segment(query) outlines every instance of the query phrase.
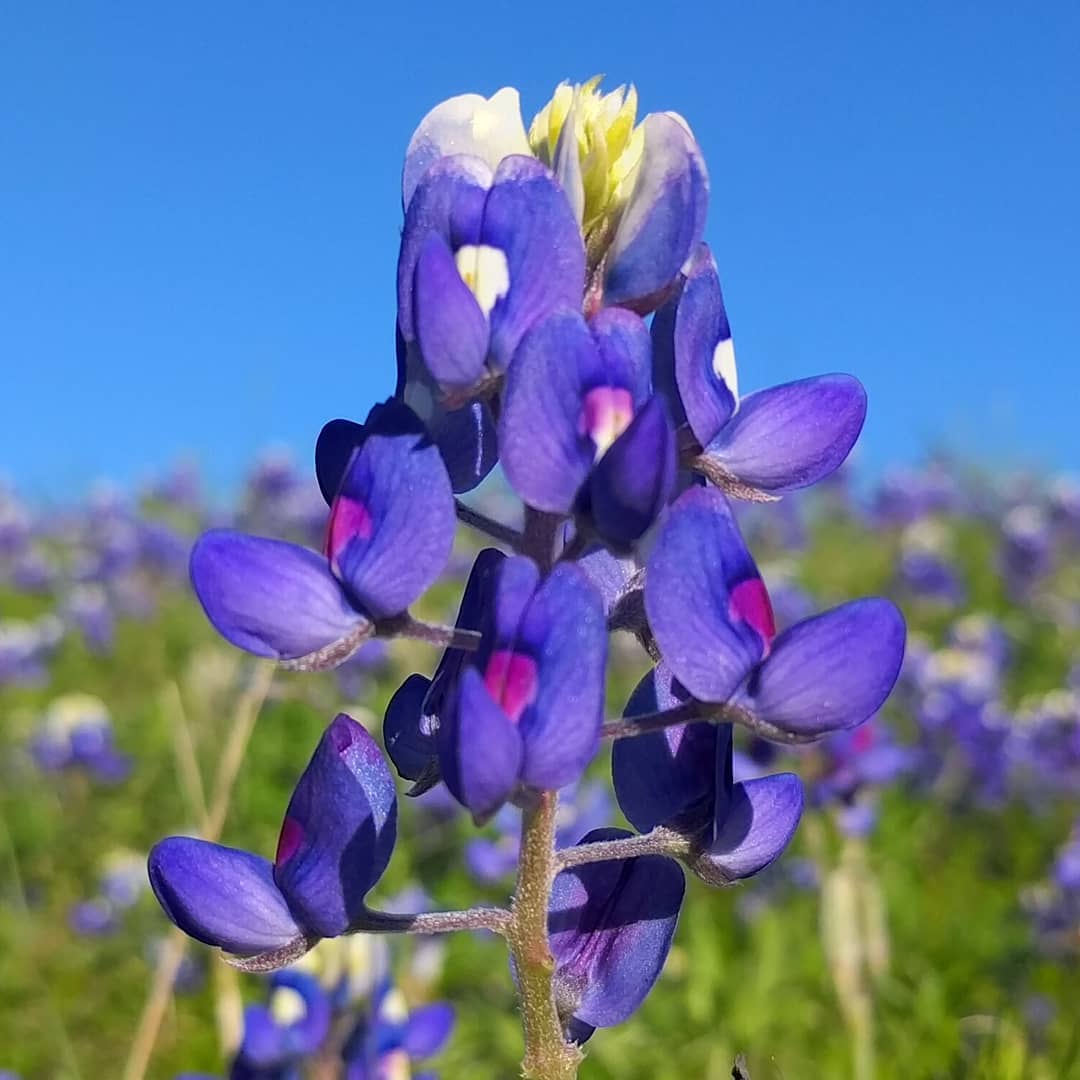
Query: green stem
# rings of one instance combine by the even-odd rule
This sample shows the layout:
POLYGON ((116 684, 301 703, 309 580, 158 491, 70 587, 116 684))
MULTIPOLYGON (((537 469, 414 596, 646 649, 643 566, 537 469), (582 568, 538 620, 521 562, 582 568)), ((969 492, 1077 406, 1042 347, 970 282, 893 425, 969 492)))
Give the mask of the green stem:
POLYGON ((549 945, 547 922, 551 890, 557 868, 555 854, 556 792, 543 792, 535 806, 523 811, 521 850, 518 877, 507 935, 517 977, 525 1036, 525 1054, 522 1064, 522 1075, 528 1080, 574 1080, 582 1055, 579 1049, 565 1041, 553 993, 554 960, 549 945))

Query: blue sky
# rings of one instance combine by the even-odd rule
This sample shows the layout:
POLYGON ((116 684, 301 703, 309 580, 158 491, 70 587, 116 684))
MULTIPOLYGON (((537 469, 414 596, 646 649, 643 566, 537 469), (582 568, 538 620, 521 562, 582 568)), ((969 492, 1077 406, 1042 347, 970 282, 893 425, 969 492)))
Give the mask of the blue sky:
POLYGON ((8 5, 0 40, 0 470, 29 492, 58 497, 81 492, 98 475, 130 483, 183 454, 195 455, 216 487, 232 484, 260 446, 284 443, 305 461, 322 422, 335 414, 362 418, 370 401, 392 389, 394 296, 401 154, 415 124, 432 104, 455 93, 518 85, 528 120, 559 80, 606 72, 608 84, 635 81, 645 110, 672 108, 687 116, 704 148, 713 181, 708 236, 721 269, 745 390, 820 371, 848 370, 866 382, 872 403, 859 457, 870 473, 943 444, 991 465, 1025 462, 1080 469, 1080 63, 1080 5, 812 3, 362 3, 38 3, 8 5))

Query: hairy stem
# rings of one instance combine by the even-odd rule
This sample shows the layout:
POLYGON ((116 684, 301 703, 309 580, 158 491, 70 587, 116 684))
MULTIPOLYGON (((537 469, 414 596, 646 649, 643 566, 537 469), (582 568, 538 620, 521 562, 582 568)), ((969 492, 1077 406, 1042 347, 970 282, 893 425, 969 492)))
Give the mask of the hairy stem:
POLYGON ((434 934, 462 931, 487 930, 504 936, 508 934, 511 917, 509 910, 493 907, 478 907, 464 910, 399 914, 372 910, 366 911, 354 932, 383 933, 434 934))
POLYGON ((550 571, 555 562, 555 540, 564 519, 560 515, 543 512, 526 505, 524 532, 522 538, 521 553, 535 560, 544 576, 550 571))
POLYGON ((519 531, 496 520, 469 506, 459 499, 455 499, 455 508, 458 520, 484 534, 494 540, 509 546, 516 551, 521 547, 523 537, 519 531))
POLYGON ((782 729, 760 718, 744 707, 727 703, 709 703, 691 699, 670 709, 606 722, 601 727, 601 737, 615 739, 634 737, 660 731, 679 724, 694 722, 727 723, 736 724, 770 741, 791 745, 799 745, 819 740, 825 733, 799 733, 782 729))
POLYGON ((426 623, 407 614, 398 619, 393 620, 393 633, 419 640, 433 645, 454 648, 470 652, 475 651, 479 644, 481 636, 478 632, 458 627, 426 623))
POLYGON ((524 1027, 525 1045, 522 1074, 528 1080, 574 1080, 582 1057, 581 1050, 565 1041, 554 998, 552 984, 555 965, 549 944, 547 924, 551 890, 557 868, 555 854, 556 792, 543 792, 535 805, 523 810, 521 851, 518 876, 507 934, 516 974, 524 1027))
POLYGON ((690 850, 690 840, 665 828, 657 828, 648 833, 621 839, 581 844, 559 851, 556 856, 556 867, 559 871, 595 862, 627 859, 651 855, 677 857, 688 854, 690 850))

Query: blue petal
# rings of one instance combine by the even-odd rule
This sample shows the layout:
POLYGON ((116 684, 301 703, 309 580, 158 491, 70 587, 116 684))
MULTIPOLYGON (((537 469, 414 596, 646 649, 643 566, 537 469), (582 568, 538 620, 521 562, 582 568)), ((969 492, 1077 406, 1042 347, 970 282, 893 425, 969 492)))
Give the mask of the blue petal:
POLYGON ((421 1059, 432 1056, 441 1049, 450 1036, 455 1020, 454 1006, 444 1002, 437 1002, 413 1010, 409 1017, 403 1044, 410 1058, 421 1059))
POLYGON ((378 746, 362 726, 340 713, 327 729, 293 793, 282 828, 274 872, 276 883, 304 928, 326 938, 342 934, 364 911, 364 897, 383 873, 391 855, 396 835, 396 797, 393 780, 378 746))
POLYGON ((771 654, 748 685, 744 700, 757 716, 784 731, 802 735, 814 735, 857 725, 871 716, 885 701, 896 682, 904 657, 906 630, 903 615, 891 601, 881 598, 855 600, 792 626, 776 638, 771 654))
MULTIPOLYGON (((684 875, 678 864, 662 856, 648 856, 636 859, 596 862, 564 871, 555 878, 548 919, 551 949, 556 963, 554 990, 559 1013, 591 1028, 612 1026, 624 1021, 638 1009, 661 973, 673 938, 685 889, 684 875)), ((599 829, 588 834, 581 843, 612 840, 630 836, 624 829, 599 829)))
POLYGON ((490 816, 508 799, 518 782, 523 752, 522 738, 517 727, 494 701, 475 668, 467 668, 461 676, 451 721, 439 729, 440 760, 444 781, 451 792, 478 820, 490 816))
POLYGON ((552 513, 568 513, 581 486, 592 468, 596 448, 581 426, 584 393, 591 381, 600 382, 603 361, 583 317, 577 311, 563 311, 542 321, 524 337, 508 372, 499 427, 500 457, 509 482, 519 496, 533 507, 552 513))
POLYGON ((402 683, 389 702, 384 716, 383 737, 387 753, 400 776, 408 781, 418 781, 430 775, 437 766, 436 730, 431 717, 425 716, 424 705, 432 681, 419 674, 412 674, 402 683))
POLYGON ((860 433, 866 415, 866 394, 859 381, 850 376, 837 374, 814 377, 759 391, 744 398, 733 418, 706 447, 706 455, 727 472, 749 486, 771 493, 782 493, 810 485, 830 475, 846 459, 860 433))
POLYGON ((465 244, 477 244, 484 205, 492 179, 491 169, 482 161, 465 155, 451 155, 438 160, 423 176, 407 207, 397 268, 398 324, 405 341, 410 343, 416 340, 413 294, 417 261, 425 241, 433 234, 440 236, 452 250, 465 244))
POLYGON ((459 273, 453 254, 443 238, 432 232, 421 247, 416 265, 413 298, 413 324, 425 366, 439 386, 454 389, 466 389, 473 386, 484 373, 489 337, 488 322, 474 295, 459 273))
POLYGON ((675 433, 663 398, 658 395, 649 400, 597 464, 590 479, 588 494, 588 513, 599 537, 616 551, 628 552, 657 520, 672 494, 677 469, 675 433))
POLYGON ((759 590, 760 578, 723 496, 712 488, 694 487, 685 492, 672 507, 660 530, 656 545, 648 561, 645 584, 645 601, 649 622, 668 668, 693 695, 704 701, 725 702, 762 657, 767 642, 761 631, 771 628, 763 587, 759 590), (734 590, 748 581, 758 603, 753 624, 740 617, 741 608, 735 602, 743 597, 734 590))
POLYGON ((537 692, 535 700, 520 718, 524 747, 523 781, 541 790, 557 789, 580 778, 596 752, 602 720, 608 633, 601 598, 582 572, 571 564, 559 564, 539 588, 522 621, 519 640, 537 663, 537 692))
POLYGON ((303 934, 273 879, 271 863, 253 854, 194 838, 170 837, 153 846, 148 859, 149 882, 166 915, 183 931, 198 940, 239 955, 251 955, 282 948, 303 934))
POLYGON ((298 659, 321 651, 361 630, 368 621, 350 605, 322 555, 282 541, 251 536, 230 530, 218 529, 207 532, 196 542, 191 555, 190 570, 193 587, 212 625, 231 643, 261 657, 285 660, 298 659))
POLYGON ((708 177, 700 150, 687 128, 671 115, 654 113, 644 118, 644 154, 609 252, 604 288, 604 303, 630 307, 643 313, 655 307, 703 236, 708 200, 708 177))
MULTIPOLYGON (((731 417, 737 402, 737 386, 728 384, 718 371, 717 352, 731 349, 731 332, 722 296, 717 268, 707 245, 701 244, 693 256, 680 292, 658 311, 653 321, 652 330, 658 384, 671 400, 678 401, 676 420, 679 424, 685 419, 698 442, 705 447, 731 417)), ((728 359, 733 363, 734 354, 732 350, 728 359)))
POLYGON ((523 334, 540 319, 563 307, 579 308, 584 290, 585 250, 579 226, 564 193, 547 169, 537 159, 515 154, 501 161, 484 207, 480 243, 500 249, 506 256, 509 274, 509 292, 491 311, 491 360, 497 370, 506 371, 523 334))
POLYGON ((695 862, 694 869, 713 883, 730 882, 752 876, 771 864, 786 848, 796 830, 803 808, 803 794, 801 782, 795 774, 785 773, 748 780, 734 785, 729 799, 717 815, 712 842, 695 862))
POLYGON ((456 523, 452 491, 443 461, 414 412, 395 401, 369 416, 367 437, 350 464, 332 508, 328 533, 328 551, 332 567, 366 611, 376 619, 400 614, 438 579, 450 556, 456 523))
MULTIPOLYGON (((718 725, 702 722, 670 726, 662 731, 615 740, 612 752, 612 774, 616 797, 620 807, 635 829, 644 834, 657 826, 679 822, 691 832, 711 821, 715 792, 718 725)), ((671 709, 684 702, 688 696, 663 665, 659 665, 637 685, 623 712, 625 718, 671 709)))

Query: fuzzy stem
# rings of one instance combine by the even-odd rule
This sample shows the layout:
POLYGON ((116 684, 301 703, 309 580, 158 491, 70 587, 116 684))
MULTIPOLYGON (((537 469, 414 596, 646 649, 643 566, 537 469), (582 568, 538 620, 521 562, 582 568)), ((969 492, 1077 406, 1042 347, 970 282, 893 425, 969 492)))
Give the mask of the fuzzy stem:
POLYGON ((482 533, 494 540, 509 546, 516 551, 522 544, 522 534, 516 530, 472 508, 460 500, 455 499, 456 515, 460 521, 482 533))
POLYGON ((771 741, 790 745, 799 745, 819 740, 825 733, 805 734, 787 731, 757 717, 745 707, 723 703, 709 703, 691 699, 670 709, 606 722, 601 727, 601 737, 615 739, 639 736, 663 730, 674 725, 693 722, 724 723, 738 724, 753 733, 771 741))
POLYGON ((521 553, 530 557, 539 565, 542 574, 546 575, 551 570, 555 560, 555 541, 560 527, 564 519, 558 515, 545 512, 526 506, 524 529, 522 540, 521 553))
POLYGON ((465 931, 487 930, 505 936, 508 932, 511 915, 506 909, 491 907, 477 907, 463 910, 399 914, 372 910, 368 910, 352 932, 383 933, 399 933, 423 935, 465 931))
POLYGON ((549 945, 547 922, 551 890, 556 872, 555 843, 557 796, 555 792, 542 792, 535 805, 523 810, 521 850, 518 875, 507 936, 516 973, 524 1027, 525 1051, 521 1075, 528 1080, 574 1080, 582 1057, 581 1050, 565 1041, 553 994, 552 984, 555 964, 549 945))
POLYGON ((581 844, 559 851, 556 856, 556 867, 558 871, 595 862, 627 859, 651 855, 659 855, 676 858, 688 854, 690 850, 690 840, 667 829, 657 828, 648 833, 620 839, 581 844))
POLYGON ((438 646, 448 647, 470 652, 475 651, 479 644, 481 635, 475 631, 457 627, 426 623, 407 614, 396 620, 391 620, 393 633, 397 635, 408 637, 438 646))

